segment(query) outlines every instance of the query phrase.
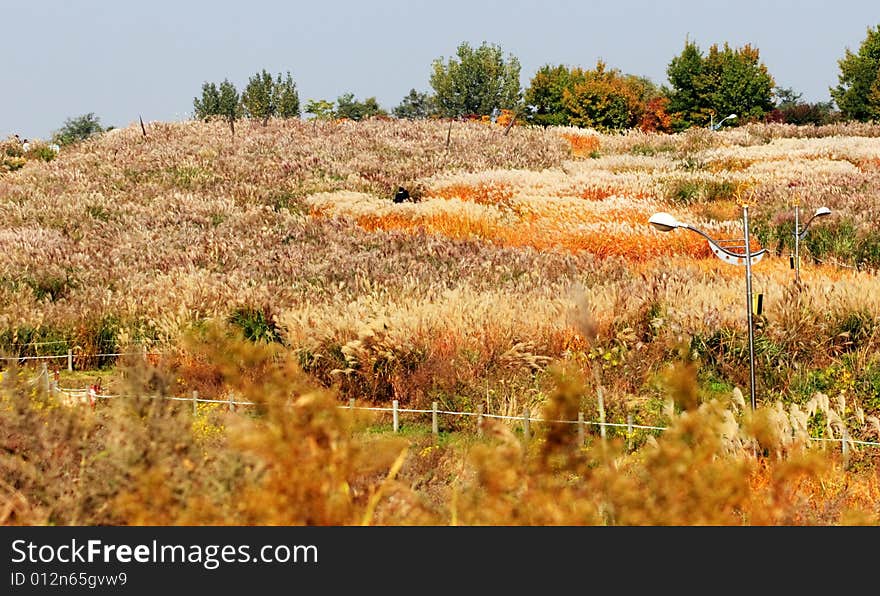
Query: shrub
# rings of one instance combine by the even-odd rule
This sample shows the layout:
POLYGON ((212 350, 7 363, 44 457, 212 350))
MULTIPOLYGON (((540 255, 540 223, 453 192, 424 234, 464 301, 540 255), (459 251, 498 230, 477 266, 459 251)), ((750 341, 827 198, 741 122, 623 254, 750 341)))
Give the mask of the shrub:
POLYGON ((91 112, 84 115, 66 119, 62 127, 53 134, 53 140, 61 146, 83 141, 103 132, 105 130, 100 123, 99 118, 91 112))
POLYGON ((239 328, 242 332, 245 338, 253 342, 274 343, 282 343, 282 336, 280 330, 275 321, 273 316, 269 313, 267 309, 261 309, 249 307, 242 307, 235 310, 228 319, 231 324, 239 328))

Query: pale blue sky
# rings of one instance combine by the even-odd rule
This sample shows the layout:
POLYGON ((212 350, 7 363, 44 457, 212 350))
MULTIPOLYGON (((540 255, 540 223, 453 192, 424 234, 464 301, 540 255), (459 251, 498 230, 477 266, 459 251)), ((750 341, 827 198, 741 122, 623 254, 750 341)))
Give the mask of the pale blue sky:
POLYGON ((381 106, 390 111, 413 88, 428 92, 431 61, 452 56, 460 42, 495 44, 521 61, 523 87, 543 64, 592 67, 600 57, 610 66, 666 84, 666 67, 689 37, 705 51, 712 43, 756 46, 778 85, 796 89, 808 101, 828 101, 828 88, 837 84, 838 62, 847 48, 857 50, 869 28, 880 24, 880 3, 876 0, 752 0, 699 2, 695 0, 637 1, 497 1, 423 0, 305 2, 152 0, 148 2, 96 0, 0 0, 4 46, 0 98, 0 139, 16 132, 27 138, 47 138, 69 117, 94 112, 105 126, 128 126, 142 116, 145 121, 187 119, 203 82, 230 79, 241 91, 250 76, 264 68, 273 73, 291 71, 303 103, 309 99, 334 99, 349 91, 359 99, 375 96, 381 106))

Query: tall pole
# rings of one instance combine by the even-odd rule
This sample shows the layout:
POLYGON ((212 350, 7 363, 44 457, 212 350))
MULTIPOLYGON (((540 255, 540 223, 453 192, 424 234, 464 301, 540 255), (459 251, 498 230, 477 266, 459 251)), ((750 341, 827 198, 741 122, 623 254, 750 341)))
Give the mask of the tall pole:
POLYGON ((799 243, 800 237, 799 214, 799 208, 798 204, 795 204, 795 278, 796 284, 800 285, 799 266, 800 263, 799 258, 799 243))
POLYGON ((748 218, 748 205, 744 203, 743 208, 744 234, 745 238, 746 278, 747 306, 747 316, 749 351, 750 389, 751 407, 753 411, 756 409, 755 366, 754 340, 753 325, 753 303, 751 277, 751 259, 750 238, 748 218))

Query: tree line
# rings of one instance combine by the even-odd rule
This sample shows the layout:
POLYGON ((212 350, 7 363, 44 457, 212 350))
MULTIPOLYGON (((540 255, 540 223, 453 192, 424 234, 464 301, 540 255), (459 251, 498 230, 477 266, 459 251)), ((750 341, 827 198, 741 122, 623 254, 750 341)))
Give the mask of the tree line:
MULTIPOLYGON (((824 124, 840 120, 880 120, 880 25, 869 30, 857 53, 848 49, 839 62, 840 72, 838 85, 829 89, 833 101, 806 103, 795 90, 778 86, 760 57, 759 49, 747 44, 741 47, 714 44, 704 51, 694 42, 687 39, 682 52, 671 59, 666 70, 668 85, 658 86, 646 77, 624 73, 600 60, 591 68, 546 64, 538 70, 524 90, 520 84, 520 62, 513 54, 504 54, 498 45, 485 43, 475 48, 465 42, 459 45, 454 57, 433 60, 430 78, 431 93, 411 90, 390 113, 380 107, 374 96, 360 102, 349 92, 332 101, 324 99, 307 101, 303 111, 318 119, 344 118, 355 120, 378 116, 415 119, 435 117, 456 118, 493 116, 506 109, 530 124, 587 127, 605 131, 639 128, 646 131, 673 132, 693 126, 719 126, 727 122, 771 121, 798 124, 824 124)), ((227 79, 218 86, 209 82, 203 84, 201 97, 193 98, 194 118, 205 119, 219 116, 233 120, 244 115, 265 122, 271 117, 302 117, 296 87, 288 71, 286 78, 272 76, 264 70, 250 78, 241 96, 227 79)))
MULTIPOLYGON (((429 80, 432 92, 411 90, 389 114, 372 96, 361 101, 348 92, 333 100, 313 99, 301 105, 298 90, 290 72, 273 76, 264 69, 250 77, 241 93, 227 78, 220 83, 204 82, 199 96, 193 98, 193 117, 197 119, 226 118, 231 124, 244 117, 267 123, 270 118, 301 118, 304 112, 319 120, 344 118, 357 121, 372 117, 392 117, 404 119, 492 117, 504 111, 530 124, 587 127, 603 131, 637 128, 645 131, 675 132, 694 126, 716 126, 757 121, 820 125, 838 121, 880 121, 880 25, 867 28, 867 34, 856 52, 847 48, 839 61, 838 85, 829 88, 831 101, 808 103, 794 89, 779 86, 760 58, 759 49, 747 44, 741 47, 714 44, 704 51, 694 41, 686 40, 681 53, 673 57, 666 68, 668 84, 659 86, 646 77, 625 73, 600 60, 591 68, 547 64, 538 69, 525 90, 520 86, 521 62, 511 54, 504 55, 500 46, 484 42, 477 48, 463 41, 453 57, 434 59, 429 80)), ((104 130, 93 113, 67 120, 52 138, 62 144, 78 141, 104 130)))

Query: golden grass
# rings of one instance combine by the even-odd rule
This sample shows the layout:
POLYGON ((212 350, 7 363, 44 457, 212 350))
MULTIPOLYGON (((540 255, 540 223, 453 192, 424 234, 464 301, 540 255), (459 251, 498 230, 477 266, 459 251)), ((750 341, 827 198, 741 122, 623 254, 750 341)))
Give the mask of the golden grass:
POLYGON ((108 375, 107 384, 136 394, 200 392, 205 397, 241 396, 261 403, 253 419, 205 409, 194 423, 188 410, 134 400, 90 411, 64 410, 10 380, 3 388, 4 483, 0 492, 4 523, 480 524, 877 524, 877 482, 871 450, 854 450, 851 462, 842 462, 838 449, 806 449, 806 432, 840 440, 843 427, 860 440, 880 440, 876 383, 880 292, 874 274, 802 260, 802 287, 795 288, 785 249, 771 251, 753 270, 754 291, 764 296, 764 313, 756 318, 760 414, 750 415, 741 400, 746 381, 744 270, 716 260, 701 237, 683 229, 663 235, 646 224, 652 212, 667 211, 721 239, 741 234, 741 209, 732 190, 749 183, 754 245, 786 220, 796 199, 804 210, 826 203, 835 213, 823 226, 846 220, 864 233, 876 218, 876 127, 747 127, 719 133, 601 135, 564 128, 535 129, 454 122, 447 149, 448 122, 279 123, 235 129, 212 123, 155 124, 144 139, 138 126, 120 129, 0 177, 0 347, 21 354, 50 339, 82 356, 150 344, 165 355, 108 375), (477 444, 467 419, 448 424, 464 438, 437 447, 431 438, 378 436, 333 408, 351 397, 362 403, 428 405, 516 414, 526 406, 549 417, 597 416, 600 387, 608 420, 670 426, 663 434, 640 433, 603 443, 592 432, 581 450, 564 428, 537 428, 534 442, 524 448, 515 426, 490 424, 477 444), (184 336, 237 313, 260 314, 249 323, 275 334, 277 344, 233 343, 222 333, 191 344, 184 336), (417 202, 394 204, 390 199, 399 184, 411 189, 417 202), (94 469, 80 469, 81 453, 94 460, 94 469))

